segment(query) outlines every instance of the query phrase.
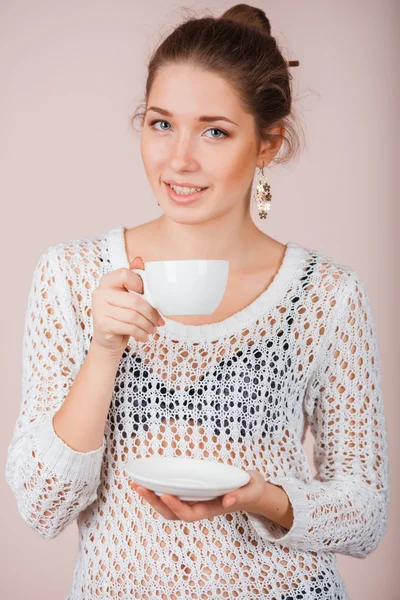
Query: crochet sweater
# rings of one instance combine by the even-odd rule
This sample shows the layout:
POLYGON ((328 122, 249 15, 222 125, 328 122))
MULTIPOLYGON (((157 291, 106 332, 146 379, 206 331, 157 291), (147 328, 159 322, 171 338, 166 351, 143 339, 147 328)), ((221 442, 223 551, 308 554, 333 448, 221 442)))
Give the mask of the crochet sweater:
POLYGON ((356 271, 318 252, 289 241, 281 267, 267 289, 244 309, 215 324, 186 325, 165 317, 166 324, 144 343, 131 337, 118 365, 102 446, 88 453, 73 450, 56 435, 51 420, 63 402, 87 354, 92 339, 91 296, 103 275, 121 267, 129 268, 122 227, 116 227, 96 237, 72 240, 48 247, 35 266, 25 317, 21 406, 8 452, 6 475, 24 521, 44 539, 55 538, 71 523, 77 522, 79 542, 72 582, 66 600, 116 599, 167 600, 192 599, 344 600, 350 597, 336 567, 336 553, 363 558, 373 553, 385 534, 389 501, 389 482, 386 428, 381 387, 381 366, 374 323, 366 290, 356 271), (257 514, 239 511, 191 523, 166 519, 130 489, 124 467, 128 459, 148 456, 179 456, 215 461, 261 472, 266 480, 285 489, 295 513, 290 531, 257 514), (314 438, 314 477, 302 445, 308 425, 314 438))

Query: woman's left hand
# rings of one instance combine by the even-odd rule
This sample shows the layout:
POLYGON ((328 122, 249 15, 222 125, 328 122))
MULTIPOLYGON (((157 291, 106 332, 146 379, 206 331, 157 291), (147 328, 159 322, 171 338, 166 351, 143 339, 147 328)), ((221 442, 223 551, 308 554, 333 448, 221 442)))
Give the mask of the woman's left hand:
POLYGON ((204 519, 211 519, 216 516, 242 510, 250 512, 257 513, 261 504, 261 500, 266 489, 266 481, 260 472, 256 470, 248 470, 251 479, 246 485, 233 491, 209 501, 189 502, 180 500, 175 496, 169 494, 165 494, 160 497, 150 490, 138 485, 130 477, 128 480, 130 487, 140 495, 159 513, 168 520, 181 520, 187 522, 192 522, 204 519), (228 503, 234 498, 235 503, 228 503))

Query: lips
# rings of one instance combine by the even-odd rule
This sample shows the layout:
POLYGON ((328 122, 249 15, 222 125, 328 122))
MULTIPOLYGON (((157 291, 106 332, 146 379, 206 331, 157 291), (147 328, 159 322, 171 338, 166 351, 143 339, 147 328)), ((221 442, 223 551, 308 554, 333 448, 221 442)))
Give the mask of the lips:
POLYGON ((189 194, 177 194, 174 190, 168 183, 164 182, 166 186, 167 192, 172 201, 178 204, 184 205, 193 203, 199 199, 205 192, 209 188, 204 188, 197 192, 189 194))
POLYGON ((170 186, 173 185, 183 187, 193 188, 207 189, 207 186, 202 186, 191 183, 181 183, 177 182, 174 180, 167 180, 163 182, 170 186))
MULTIPOLYGON (((177 187, 186 187, 190 189, 196 189, 202 191, 208 188, 205 187, 196 186, 190 185, 192 186, 184 185, 186 186, 181 185, 177 187)), ((174 184, 166 183, 167 186, 173 190, 172 185, 177 186, 177 184, 174 184)), ((181 193, 180 195, 184 196, 189 194, 183 194, 181 193)), ((192 193, 196 193, 198 192, 194 192, 192 193)))

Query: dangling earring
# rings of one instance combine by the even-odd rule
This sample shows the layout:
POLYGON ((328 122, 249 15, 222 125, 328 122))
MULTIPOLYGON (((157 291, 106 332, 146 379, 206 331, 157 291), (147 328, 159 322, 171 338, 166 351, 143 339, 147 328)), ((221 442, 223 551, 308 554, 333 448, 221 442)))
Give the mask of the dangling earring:
POLYGON ((259 215, 261 219, 266 219, 268 215, 268 211, 270 210, 271 201, 270 186, 263 172, 264 164, 261 170, 261 174, 257 188, 255 198, 259 211, 259 215))

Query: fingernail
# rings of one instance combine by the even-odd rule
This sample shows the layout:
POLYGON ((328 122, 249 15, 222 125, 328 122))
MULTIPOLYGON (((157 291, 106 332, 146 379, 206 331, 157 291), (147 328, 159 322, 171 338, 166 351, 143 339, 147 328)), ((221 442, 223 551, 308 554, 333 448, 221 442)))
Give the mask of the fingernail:
POLYGON ((229 507, 235 504, 236 503, 236 499, 234 498, 230 498, 226 503, 226 507, 229 507))
POLYGON ((163 318, 162 320, 161 316, 158 320, 158 322, 157 322, 159 326, 165 325, 165 322, 163 318))

